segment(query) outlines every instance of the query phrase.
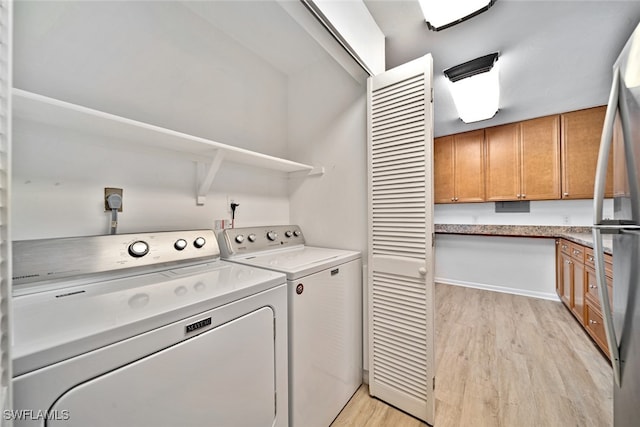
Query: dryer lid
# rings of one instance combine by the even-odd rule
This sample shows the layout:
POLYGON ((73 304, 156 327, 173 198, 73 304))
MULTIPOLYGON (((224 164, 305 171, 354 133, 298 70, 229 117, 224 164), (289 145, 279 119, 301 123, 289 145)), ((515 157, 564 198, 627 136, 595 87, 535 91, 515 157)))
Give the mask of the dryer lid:
POLYGON ((287 279, 292 280, 360 258, 360 252, 335 249, 323 248, 304 246, 300 246, 284 250, 276 250, 256 255, 250 255, 240 258, 232 258, 236 261, 253 266, 282 272, 287 274, 287 279))
POLYGON ((284 275, 273 272, 220 261, 205 264, 173 269, 130 277, 102 281, 61 289, 56 289, 13 297, 13 340, 14 374, 18 375, 151 330, 199 313, 249 296, 284 283, 284 275))

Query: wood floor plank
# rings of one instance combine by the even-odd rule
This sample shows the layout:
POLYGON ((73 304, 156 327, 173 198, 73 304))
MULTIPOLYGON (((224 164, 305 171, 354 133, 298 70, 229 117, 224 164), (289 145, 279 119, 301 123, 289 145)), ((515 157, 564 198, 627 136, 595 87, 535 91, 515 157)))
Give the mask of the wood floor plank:
MULTIPOLYGON (((561 303, 557 302, 454 286, 436 284, 436 395, 435 423, 436 427, 534 427, 558 426, 595 427, 612 426, 612 374, 610 365, 572 315, 561 303)), ((332 427, 357 426, 421 427, 427 425, 403 412, 369 396, 367 386, 363 385, 333 423, 332 427)))

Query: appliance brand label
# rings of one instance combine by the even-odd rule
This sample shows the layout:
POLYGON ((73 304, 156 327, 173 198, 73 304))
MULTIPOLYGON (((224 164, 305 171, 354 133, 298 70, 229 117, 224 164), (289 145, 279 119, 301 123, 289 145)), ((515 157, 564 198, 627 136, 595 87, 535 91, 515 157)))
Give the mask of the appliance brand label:
POLYGON ((190 333, 197 330, 210 325, 212 324, 212 318, 210 317, 205 319, 204 319, 194 323, 190 324, 185 327, 185 333, 190 333))

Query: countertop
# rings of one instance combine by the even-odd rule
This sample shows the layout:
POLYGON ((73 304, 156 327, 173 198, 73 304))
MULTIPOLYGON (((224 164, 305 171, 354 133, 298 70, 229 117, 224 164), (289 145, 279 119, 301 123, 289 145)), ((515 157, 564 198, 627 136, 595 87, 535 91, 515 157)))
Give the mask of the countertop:
MULTIPOLYGON (((516 225, 495 225, 473 224, 435 224, 434 228, 437 234, 449 234, 472 235, 519 237, 546 238, 563 238, 585 246, 593 248, 593 238, 591 232, 591 227, 561 226, 516 225)), ((612 254, 612 236, 603 236, 603 242, 605 253, 612 254)))

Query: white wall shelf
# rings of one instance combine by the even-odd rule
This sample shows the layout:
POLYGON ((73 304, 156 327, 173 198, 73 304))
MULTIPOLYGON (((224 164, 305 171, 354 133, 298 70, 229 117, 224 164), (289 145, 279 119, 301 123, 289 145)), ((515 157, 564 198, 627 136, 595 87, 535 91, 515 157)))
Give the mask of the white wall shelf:
POLYGON ((310 175, 322 174, 324 167, 316 168, 312 166, 255 152, 153 125, 133 120, 14 88, 13 93, 13 113, 14 117, 116 140, 126 141, 142 146, 173 151, 194 156, 197 159, 209 159, 209 162, 198 160, 197 204, 203 204, 221 163, 228 161, 288 173, 294 172, 310 175))

